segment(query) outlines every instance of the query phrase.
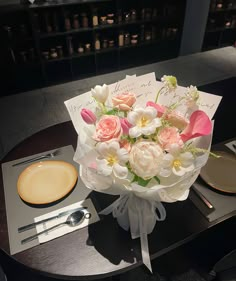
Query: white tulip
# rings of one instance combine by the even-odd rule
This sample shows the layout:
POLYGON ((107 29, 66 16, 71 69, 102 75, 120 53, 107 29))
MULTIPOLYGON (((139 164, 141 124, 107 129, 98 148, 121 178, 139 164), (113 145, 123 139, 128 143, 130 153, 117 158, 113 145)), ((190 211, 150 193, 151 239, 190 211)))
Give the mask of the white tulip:
POLYGON ((108 97, 109 93, 109 89, 107 85, 105 84, 102 86, 98 85, 94 87, 96 88, 91 89, 92 96, 94 97, 96 101, 104 104, 106 101, 108 97))

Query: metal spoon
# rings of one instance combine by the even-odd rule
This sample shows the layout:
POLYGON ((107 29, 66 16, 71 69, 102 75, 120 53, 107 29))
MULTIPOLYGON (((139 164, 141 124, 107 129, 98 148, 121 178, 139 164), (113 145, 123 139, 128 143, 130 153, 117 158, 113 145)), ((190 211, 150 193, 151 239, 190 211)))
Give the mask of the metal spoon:
POLYGON ((51 227, 52 228, 49 228, 36 234, 26 238, 21 241, 21 244, 24 244, 35 239, 39 236, 50 231, 59 227, 63 225, 67 225, 71 227, 74 227, 81 223, 84 218, 89 219, 91 216, 90 212, 85 214, 80 210, 73 213, 68 216, 66 221, 51 227))

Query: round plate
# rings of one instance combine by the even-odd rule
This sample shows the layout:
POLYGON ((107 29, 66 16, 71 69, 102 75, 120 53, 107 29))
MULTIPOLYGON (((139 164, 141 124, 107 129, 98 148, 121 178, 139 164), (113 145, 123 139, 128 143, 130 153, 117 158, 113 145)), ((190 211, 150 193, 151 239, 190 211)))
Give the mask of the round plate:
POLYGON ((215 151, 214 153, 222 157, 218 158, 210 156, 208 160, 206 165, 201 169, 200 175, 203 180, 209 185, 214 188, 222 192, 230 193, 232 194, 236 193, 236 156, 222 151, 215 151))
POLYGON ((58 200, 62 198, 70 192, 74 186, 78 177, 78 173, 75 167, 69 163, 62 161, 44 161, 35 163, 27 167, 20 175, 18 179, 17 186, 18 193, 21 198, 25 201, 31 204, 46 204, 51 203, 58 200))

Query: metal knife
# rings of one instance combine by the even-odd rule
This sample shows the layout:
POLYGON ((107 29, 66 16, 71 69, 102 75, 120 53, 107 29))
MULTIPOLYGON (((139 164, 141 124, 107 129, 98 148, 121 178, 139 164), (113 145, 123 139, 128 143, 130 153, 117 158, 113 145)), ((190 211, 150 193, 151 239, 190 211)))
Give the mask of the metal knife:
POLYGON ((208 199, 200 192, 198 190, 196 187, 192 186, 192 188, 197 196, 201 199, 204 204, 210 209, 214 209, 214 207, 208 199))
POLYGON ((49 221, 55 219, 57 219, 70 214, 76 211, 81 210, 87 209, 87 207, 77 207, 79 208, 72 209, 65 211, 62 212, 55 216, 54 216, 41 220, 40 221, 25 225, 18 228, 18 232, 20 233, 27 230, 34 228, 35 226, 49 221))

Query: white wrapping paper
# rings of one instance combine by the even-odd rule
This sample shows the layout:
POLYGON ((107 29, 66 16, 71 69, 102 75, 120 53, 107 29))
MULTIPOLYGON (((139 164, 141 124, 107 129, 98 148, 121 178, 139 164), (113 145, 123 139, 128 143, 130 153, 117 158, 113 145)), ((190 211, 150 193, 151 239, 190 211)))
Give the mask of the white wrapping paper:
MULTIPOLYGON (((94 148, 95 142, 92 137, 94 130, 93 126, 88 127, 83 121, 80 114, 82 108, 87 108, 94 111, 96 104, 91 99, 91 93, 88 92, 65 102, 65 104, 71 117, 73 124, 78 134, 78 139, 77 148, 73 159, 80 164, 80 176, 85 185, 90 189, 112 195, 120 195, 119 199, 100 213, 107 214, 112 213, 122 228, 130 231, 132 239, 140 237, 143 262, 151 271, 151 265, 148 247, 148 240, 147 235, 151 233, 157 221, 165 220, 166 212, 161 202, 166 202, 171 203, 184 200, 188 197, 190 187, 199 175, 201 167, 207 162, 211 145, 212 134, 207 136, 196 138, 193 141, 194 146, 207 150, 196 158, 194 164, 195 169, 181 177, 174 175, 167 178, 159 177, 160 183, 153 179, 144 187, 128 179, 121 179, 110 176, 105 176, 98 174, 96 169, 91 165, 96 161, 97 153, 94 148)), ((132 76, 108 86, 112 97, 125 91, 130 91, 136 94, 136 104, 143 105, 148 101, 154 101, 158 90, 163 85, 157 81, 153 72, 139 77, 132 76)), ((200 92, 200 100, 198 108, 206 112, 211 120, 212 119, 222 97, 200 92)), ((160 94, 158 102, 163 105, 168 106, 185 95, 186 88, 178 87, 173 95, 160 94)), ((180 112, 188 117, 191 113, 188 108, 183 105, 180 112)))

